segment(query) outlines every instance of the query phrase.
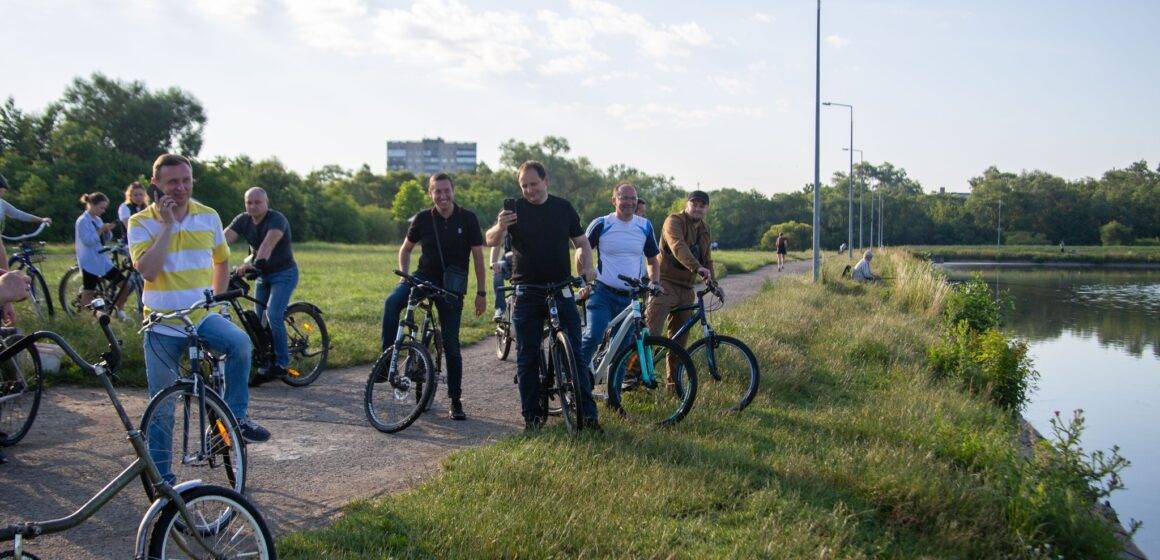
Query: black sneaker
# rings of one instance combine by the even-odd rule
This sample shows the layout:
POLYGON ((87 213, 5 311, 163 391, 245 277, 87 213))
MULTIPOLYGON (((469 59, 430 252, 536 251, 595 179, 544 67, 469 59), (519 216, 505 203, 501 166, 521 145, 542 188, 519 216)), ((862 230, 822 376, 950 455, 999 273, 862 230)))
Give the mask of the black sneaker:
POLYGON ((604 430, 597 419, 593 418, 594 419, 585 419, 583 422, 583 429, 587 430, 591 430, 601 434, 603 434, 604 430))
POLYGON ((537 432, 542 429, 546 422, 546 419, 542 418, 533 418, 531 419, 526 419, 524 433, 533 433, 537 432))
POLYGON ((247 418, 239 422, 239 431, 242 438, 249 443, 260 443, 268 441, 271 435, 269 431, 259 425, 250 418, 247 418))
POLYGON ((626 377, 623 381, 621 387, 621 391, 624 392, 630 391, 636 389, 642 383, 640 378, 634 377, 626 377))
POLYGON ((464 411, 460 399, 452 399, 449 414, 450 419, 458 421, 462 421, 468 419, 464 411))
POLYGON ((272 376, 269 370, 264 371, 260 370, 253 375, 249 383, 249 387, 257 387, 269 381, 280 378, 276 376, 272 376))

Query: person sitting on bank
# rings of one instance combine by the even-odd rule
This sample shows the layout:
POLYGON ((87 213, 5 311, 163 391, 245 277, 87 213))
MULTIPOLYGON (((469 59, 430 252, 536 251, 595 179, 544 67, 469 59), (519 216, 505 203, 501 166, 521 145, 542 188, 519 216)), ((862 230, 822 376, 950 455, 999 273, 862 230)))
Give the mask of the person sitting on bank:
POLYGON ((851 273, 851 277, 857 281, 874 281, 882 279, 873 273, 871 269, 872 251, 867 250, 864 255, 863 259, 858 262, 851 273))

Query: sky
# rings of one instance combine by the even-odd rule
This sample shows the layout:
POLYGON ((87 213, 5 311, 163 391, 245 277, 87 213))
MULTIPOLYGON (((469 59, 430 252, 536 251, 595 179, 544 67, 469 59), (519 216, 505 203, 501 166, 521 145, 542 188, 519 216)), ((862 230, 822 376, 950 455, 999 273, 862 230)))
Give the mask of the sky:
MULTIPOLYGON (((622 163, 649 173, 671 175, 681 187, 756 189, 765 193, 797 190, 814 179, 815 9, 814 1, 722 2, 563 0, 545 2, 442 0, 91 0, 82 2, 0 0, 0 98, 13 97, 24 110, 42 110, 76 77, 98 72, 123 80, 141 80, 151 88, 180 87, 203 103, 208 117, 202 156, 277 157, 290 168, 304 173, 328 164, 385 170, 385 142, 430 137, 477 142, 480 159, 495 167, 501 143, 511 138, 531 143, 547 135, 566 137, 574 154, 602 167, 622 163)), ((1087 177, 1146 158, 1154 168, 1160 158, 1159 1, 845 1, 822 2, 821 99, 854 105, 854 143, 868 162, 890 161, 931 190, 968 191, 968 180, 993 165, 1009 171, 1041 169, 1070 179, 1087 177)), ((821 179, 848 167, 850 112, 843 107, 821 107, 821 179)))

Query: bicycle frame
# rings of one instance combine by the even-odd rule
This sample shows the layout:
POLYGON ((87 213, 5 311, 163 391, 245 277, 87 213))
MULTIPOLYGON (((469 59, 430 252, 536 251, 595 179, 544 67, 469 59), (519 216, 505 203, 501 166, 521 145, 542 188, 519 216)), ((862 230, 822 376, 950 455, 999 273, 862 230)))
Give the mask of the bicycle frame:
POLYGON ((646 348, 643 343, 645 337, 649 335, 647 327, 642 324, 641 304, 639 298, 634 298, 630 304, 615 317, 611 320, 605 334, 609 333, 615 328, 615 334, 605 338, 592 359, 600 355, 600 350, 604 351, 599 364, 591 362, 588 365, 594 376, 594 384, 601 384, 607 381, 614 383, 622 381, 617 379, 610 379, 611 374, 612 360, 626 338, 631 335, 639 353, 646 356, 641 365, 642 380, 647 386, 651 387, 655 385, 655 374, 650 354, 652 348, 646 348))
MULTIPOLYGON (((101 327, 110 341, 110 349, 99 364, 90 364, 83 360, 63 338, 53 332, 39 331, 24 337, 0 353, 0 362, 6 361, 38 341, 47 339, 57 344, 82 371, 97 377, 113 405, 137 457, 132 463, 82 506, 67 516, 45 521, 28 521, 0 528, 0 541, 14 540, 14 558, 22 558, 24 538, 30 540, 42 535, 62 532, 79 526, 100 510, 120 492, 144 475, 160 496, 150 507, 138 528, 134 558, 144 559, 147 536, 152 522, 168 503, 174 503, 189 528, 197 525, 180 494, 185 490, 200 485, 200 481, 189 481, 173 487, 165 481, 149 453, 141 431, 133 426, 109 378, 109 374, 114 373, 120 360, 120 351, 108 326, 109 320, 104 314, 100 318, 101 327)), ((199 532, 192 532, 195 541, 203 550, 217 554, 199 532)))

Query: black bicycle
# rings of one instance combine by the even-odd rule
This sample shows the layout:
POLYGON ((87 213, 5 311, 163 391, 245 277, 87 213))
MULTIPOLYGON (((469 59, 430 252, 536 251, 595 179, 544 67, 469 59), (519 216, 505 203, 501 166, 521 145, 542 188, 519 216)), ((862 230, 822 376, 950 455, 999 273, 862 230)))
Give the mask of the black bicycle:
POLYGON ((511 347, 514 341, 514 335, 512 329, 511 316, 514 303, 514 294, 511 287, 503 287, 501 291, 500 297, 504 297, 506 303, 504 312, 496 321, 494 336, 496 345, 495 352, 497 359, 502 361, 506 360, 510 353, 511 347))
POLYGON ((30 241, 48 227, 48 223, 41 223, 33 232, 18 236, 2 236, 5 241, 20 241, 19 248, 8 259, 8 270, 21 270, 31 279, 29 301, 39 319, 54 317, 54 308, 47 285, 43 275, 35 264, 46 260, 45 243, 30 241))
MULTIPOLYGON (((313 303, 298 301, 288 305, 284 317, 290 361, 282 381, 294 387, 304 387, 315 381, 325 369, 329 351, 330 341, 322 311, 313 303)), ((258 274, 249 274, 244 278, 235 272, 230 276, 229 291, 240 292, 239 296, 229 300, 231 308, 253 344, 251 378, 269 370, 275 363, 275 354, 271 329, 264 319, 259 317, 253 307, 243 307, 242 301, 248 301, 257 306, 258 300, 249 295, 251 287, 247 280, 254 280, 258 274)))
POLYGON ((396 433, 410 426, 432 403, 442 371, 443 349, 442 337, 433 298, 453 299, 459 296, 431 283, 399 271, 395 271, 411 289, 406 309, 401 315, 395 340, 391 346, 384 350, 374 365, 368 378, 364 393, 364 411, 372 426, 385 433, 396 433), (423 318, 416 322, 416 310, 423 318))
POLYGON ((82 372, 95 376, 106 392, 126 432, 136 458, 132 463, 76 511, 62 518, 44 521, 24 521, 0 528, 0 541, 12 541, 12 550, 0 552, 0 558, 36 560, 36 556, 25 551, 26 542, 44 535, 63 532, 79 526, 110 502, 116 495, 140 478, 156 499, 140 521, 133 558, 253 558, 261 560, 276 560, 277 555, 272 535, 259 510, 239 492, 227 488, 205 485, 195 480, 175 485, 163 476, 147 447, 145 435, 132 424, 110 380, 117 369, 121 358, 120 345, 109 327, 109 319, 103 301, 95 300, 94 307, 102 310, 97 319, 109 345, 109 349, 97 364, 89 364, 61 337, 55 333, 42 331, 23 337, 0 353, 0 363, 8 361, 40 340, 48 340, 57 344, 82 372))
POLYGON ((677 330, 672 339, 677 340, 690 332, 693 326, 700 322, 705 335, 688 346, 687 350, 697 371, 708 372, 708 376, 714 383, 706 383, 701 386, 702 402, 714 403, 730 411, 741 411, 750 404, 757 394, 760 378, 759 364, 754 354, 746 344, 733 337, 716 333, 708 319, 708 313, 724 305, 724 293, 715 281, 710 280, 704 288, 696 292, 697 301, 692 304, 678 306, 670 310, 670 314, 692 311, 696 312, 677 330), (710 293, 718 299, 707 308, 705 299, 710 293))
MULTIPOLYGON (((43 388, 43 375, 39 354, 35 346, 31 345, 15 353, 9 358, 0 362, 0 447, 12 446, 22 440, 29 431, 38 412, 43 388)), ((17 328, 0 328, 0 351, 9 348, 22 338, 17 328)))
MULTIPOLYGON (((135 294, 137 314, 143 317, 144 309, 142 298, 143 280, 139 273, 132 265, 127 246, 121 241, 104 247, 98 253, 108 253, 112 258, 115 268, 121 272, 122 280, 115 284, 103 278, 98 278, 94 296, 102 298, 107 302, 117 302, 120 296, 127 298, 135 294), (127 290, 129 294, 123 294, 122 290, 127 290)), ((81 296, 83 288, 83 275, 79 266, 74 265, 66 271, 59 284, 58 291, 58 301, 65 314, 72 318, 83 312, 81 296)))

